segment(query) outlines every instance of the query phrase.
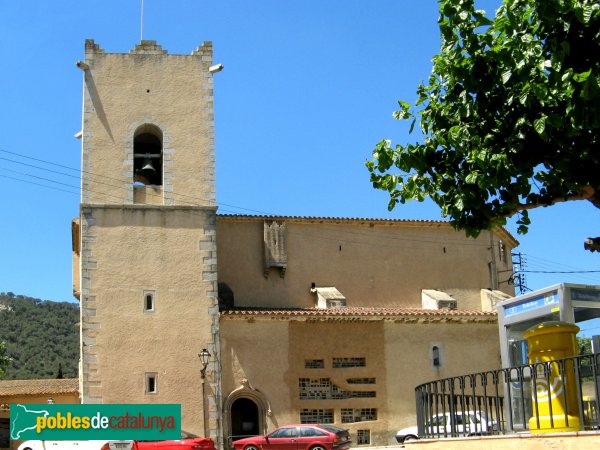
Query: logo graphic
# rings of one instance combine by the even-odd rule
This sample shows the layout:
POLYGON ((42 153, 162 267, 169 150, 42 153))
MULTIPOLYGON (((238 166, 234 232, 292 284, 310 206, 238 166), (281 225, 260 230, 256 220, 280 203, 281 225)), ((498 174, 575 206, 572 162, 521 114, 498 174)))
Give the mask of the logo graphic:
POLYGON ((152 440, 180 439, 181 430, 181 404, 155 404, 149 405, 129 404, 16 404, 10 407, 10 435, 13 440, 152 440))
POLYGON ((21 434, 29 430, 33 430, 37 428, 37 418, 39 417, 46 418, 49 414, 49 412, 45 410, 37 410, 27 409, 32 405, 24 405, 19 404, 11 406, 10 431, 10 436, 12 440, 18 440, 22 439, 21 434))

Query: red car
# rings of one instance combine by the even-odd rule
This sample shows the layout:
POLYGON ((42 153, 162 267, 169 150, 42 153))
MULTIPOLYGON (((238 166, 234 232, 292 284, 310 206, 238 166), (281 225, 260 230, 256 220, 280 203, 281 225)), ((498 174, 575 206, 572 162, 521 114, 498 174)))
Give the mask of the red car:
POLYGON ((235 450, 325 450, 344 449, 349 447, 351 443, 350 436, 348 430, 342 429, 332 425, 301 424, 303 425, 290 425, 281 427, 264 436, 256 436, 234 441, 232 444, 235 450))
POLYGON ((139 441, 134 441, 134 446, 133 450, 216 450, 213 440, 209 438, 201 437, 185 432, 181 432, 182 436, 180 440, 139 441))

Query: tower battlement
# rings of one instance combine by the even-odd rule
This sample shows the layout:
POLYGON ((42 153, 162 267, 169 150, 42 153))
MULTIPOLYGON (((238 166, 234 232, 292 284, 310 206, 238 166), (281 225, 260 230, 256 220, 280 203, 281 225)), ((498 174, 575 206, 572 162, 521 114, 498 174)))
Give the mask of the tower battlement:
MULTIPOLYGON (((170 54, 155 40, 141 40, 141 42, 135 45, 134 48, 129 51, 129 54, 170 54)), ((212 56, 212 41, 205 41, 190 53, 191 55, 212 56)), ((85 53, 106 53, 104 49, 92 39, 85 39, 85 53)), ((188 55, 180 55, 184 57, 188 55)))

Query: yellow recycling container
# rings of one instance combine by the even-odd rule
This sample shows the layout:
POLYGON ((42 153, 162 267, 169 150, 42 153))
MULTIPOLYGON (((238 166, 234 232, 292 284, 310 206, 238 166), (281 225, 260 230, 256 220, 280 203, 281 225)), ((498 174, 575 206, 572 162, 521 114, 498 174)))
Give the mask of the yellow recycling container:
MULTIPOLYGON (((569 360, 564 363, 564 378, 561 372, 561 365, 557 363, 534 365, 536 373, 535 390, 532 394, 532 404, 533 415, 529 421, 529 426, 531 433, 547 433, 573 431, 580 431, 581 427, 575 363, 569 360)), ((530 364, 542 363, 578 355, 578 349, 576 338, 579 327, 573 324, 556 321, 542 323, 531 328, 524 332, 524 337, 527 341, 528 347, 528 359, 530 364)))

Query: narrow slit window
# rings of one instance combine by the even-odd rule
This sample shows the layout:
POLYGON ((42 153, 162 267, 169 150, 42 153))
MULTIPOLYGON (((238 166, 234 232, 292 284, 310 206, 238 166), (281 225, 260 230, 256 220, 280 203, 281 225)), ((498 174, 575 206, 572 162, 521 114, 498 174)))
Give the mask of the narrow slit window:
POLYGON ((151 291, 144 291, 143 298, 143 308, 144 312, 154 312, 156 307, 155 302, 155 292, 151 291))
POLYGON ((433 366, 440 366, 440 356, 439 347, 435 346, 433 346, 432 349, 432 360, 433 366))
POLYGON ((443 368, 444 364, 444 359, 443 348, 440 342, 432 343, 430 345, 429 355, 431 363, 431 367, 435 370, 443 368))
POLYGON ((157 384, 158 378, 157 373, 147 373, 146 372, 145 377, 146 394, 155 394, 158 392, 158 388, 157 384))

